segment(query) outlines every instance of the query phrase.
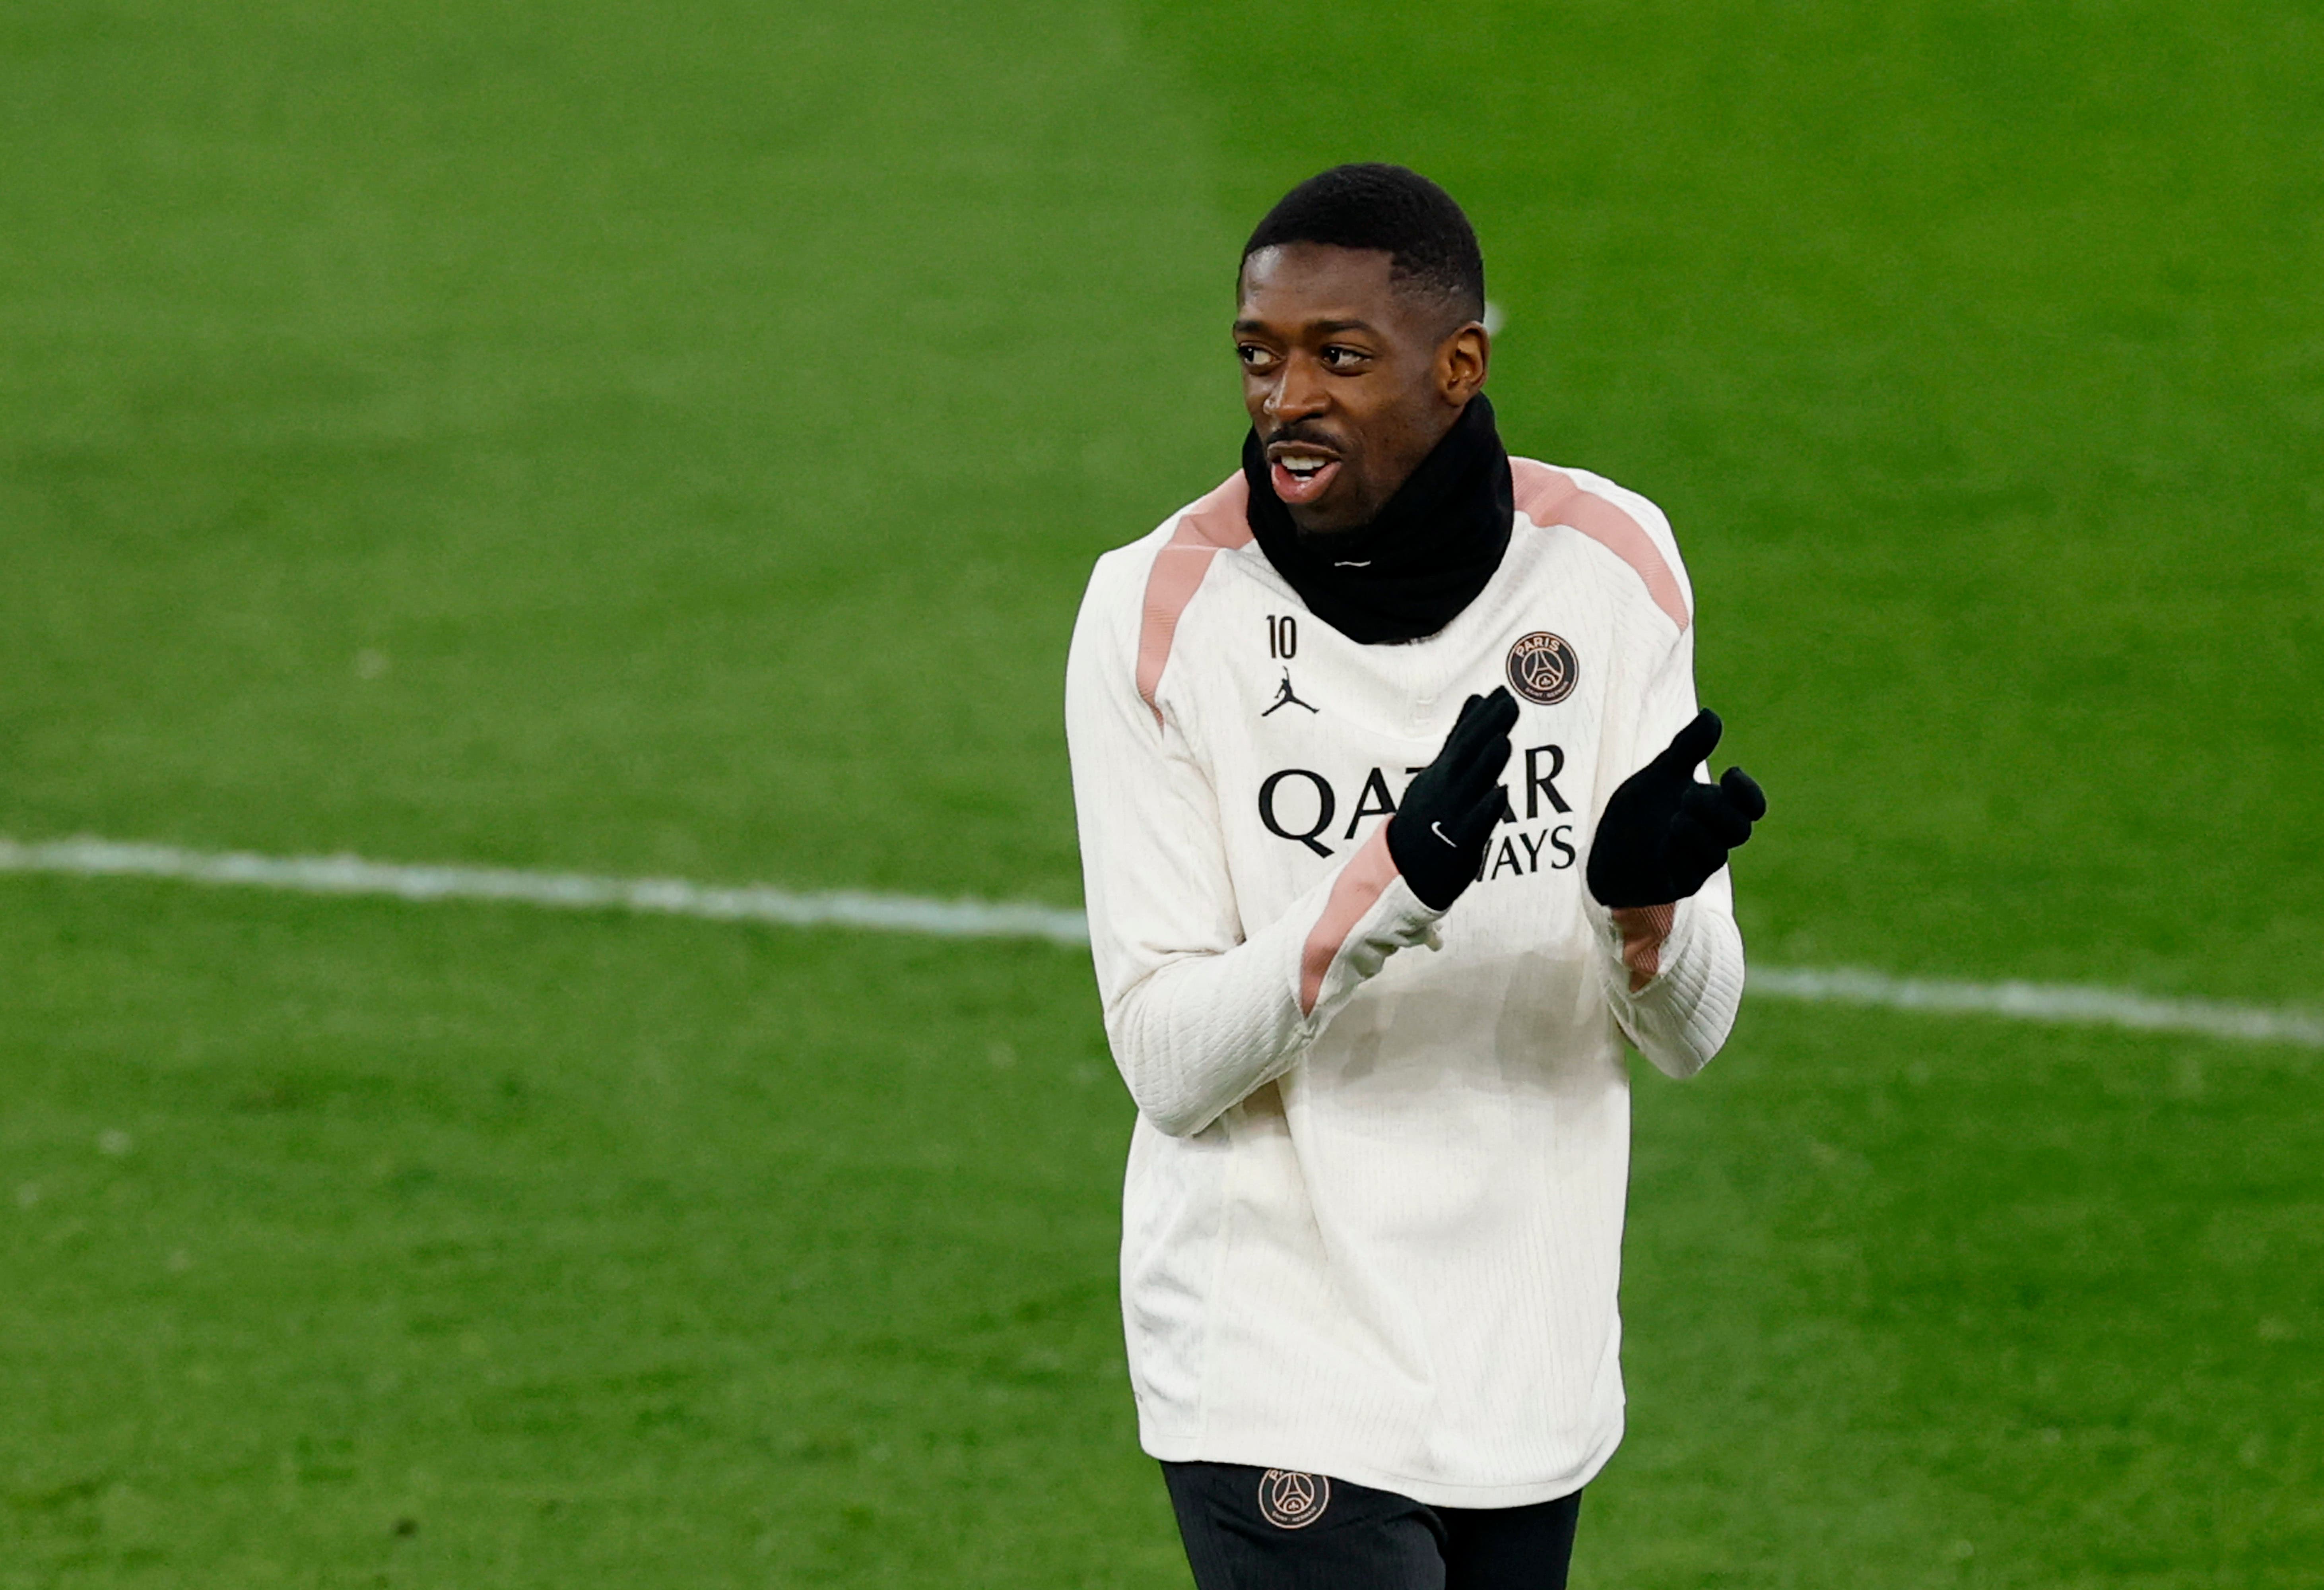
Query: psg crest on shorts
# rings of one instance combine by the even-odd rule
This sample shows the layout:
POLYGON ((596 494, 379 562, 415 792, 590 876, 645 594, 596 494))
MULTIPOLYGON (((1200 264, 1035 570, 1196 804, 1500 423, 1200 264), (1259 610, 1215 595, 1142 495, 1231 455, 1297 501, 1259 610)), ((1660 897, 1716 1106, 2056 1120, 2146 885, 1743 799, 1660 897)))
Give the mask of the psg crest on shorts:
POLYGON ((1506 669, 1508 685, 1520 697, 1541 705, 1554 705, 1565 700, 1578 685, 1579 659, 1571 645, 1561 637, 1548 631, 1536 631, 1520 638, 1509 650, 1506 669))
POLYGON ((1269 1522, 1287 1530, 1305 1527, 1322 1516, 1329 1503, 1330 1481, 1325 1475, 1304 1472, 1269 1469, 1263 1474, 1258 1489, 1260 1512, 1269 1522))

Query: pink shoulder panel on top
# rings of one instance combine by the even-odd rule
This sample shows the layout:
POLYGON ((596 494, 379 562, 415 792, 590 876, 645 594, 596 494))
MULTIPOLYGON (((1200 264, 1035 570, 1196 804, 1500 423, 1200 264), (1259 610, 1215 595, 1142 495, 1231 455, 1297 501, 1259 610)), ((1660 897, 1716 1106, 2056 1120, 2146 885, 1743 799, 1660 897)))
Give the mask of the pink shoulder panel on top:
POLYGON ((1253 539, 1247 519, 1248 483, 1240 471, 1185 510, 1170 539, 1157 554, 1151 567, 1144 597, 1136 674, 1137 691, 1160 724, 1162 719, 1156 694, 1170 655, 1179 618, 1201 584, 1216 553, 1245 546, 1253 539))
POLYGON ((1298 1005, 1303 1016, 1312 1015, 1329 970, 1357 925, 1399 874, 1387 845, 1388 823, 1381 823, 1343 867, 1328 893, 1323 908, 1303 945, 1298 1005))
POLYGON ((1677 576, 1646 528, 1613 501, 1583 489, 1563 472, 1529 459, 1512 458, 1511 464, 1516 507, 1539 526, 1564 524, 1608 547, 1637 572, 1653 601, 1683 631, 1691 624, 1691 615, 1677 576))

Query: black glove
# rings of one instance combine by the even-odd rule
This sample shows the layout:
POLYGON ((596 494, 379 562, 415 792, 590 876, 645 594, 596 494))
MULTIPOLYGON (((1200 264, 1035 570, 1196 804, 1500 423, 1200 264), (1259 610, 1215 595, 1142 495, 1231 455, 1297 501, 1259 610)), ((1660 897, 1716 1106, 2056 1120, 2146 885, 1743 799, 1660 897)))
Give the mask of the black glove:
POLYGON ((1666 749, 1618 787, 1608 802, 1591 849, 1586 874, 1590 892, 1601 904, 1613 908, 1666 905, 1692 896, 1726 862, 1729 851, 1747 841, 1767 805, 1762 790, 1741 768, 1730 766, 1717 786, 1694 781, 1693 770, 1715 748, 1723 731, 1720 719, 1706 708, 1679 733, 1666 749))
POLYGON ((1506 800, 1498 780, 1511 754, 1508 734, 1518 716, 1516 703, 1505 686, 1484 697, 1470 695, 1437 758, 1414 778, 1386 833, 1391 858, 1416 896, 1434 910, 1447 909, 1479 873, 1492 828, 1502 815, 1506 800))

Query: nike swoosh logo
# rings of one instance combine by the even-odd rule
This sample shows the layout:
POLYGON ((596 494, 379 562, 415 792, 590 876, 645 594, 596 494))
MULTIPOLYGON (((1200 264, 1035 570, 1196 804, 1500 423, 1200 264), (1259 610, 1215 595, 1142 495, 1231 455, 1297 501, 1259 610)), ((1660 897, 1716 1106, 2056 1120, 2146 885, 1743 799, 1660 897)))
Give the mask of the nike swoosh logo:
POLYGON ((1451 848, 1458 848, 1457 841, 1444 834, 1439 823, 1432 822, 1431 831, 1438 839, 1451 848))

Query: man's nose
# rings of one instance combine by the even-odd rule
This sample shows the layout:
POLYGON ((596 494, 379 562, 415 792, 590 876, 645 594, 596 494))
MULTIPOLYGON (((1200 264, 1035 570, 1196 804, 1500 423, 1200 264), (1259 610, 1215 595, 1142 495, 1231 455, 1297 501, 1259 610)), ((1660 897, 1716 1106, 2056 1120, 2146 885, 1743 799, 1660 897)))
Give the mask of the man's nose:
POLYGON ((1320 373, 1308 361, 1296 357, 1286 361, 1280 379, 1268 394, 1264 406, 1267 416, 1279 427, 1323 414, 1328 406, 1328 396, 1320 373))

